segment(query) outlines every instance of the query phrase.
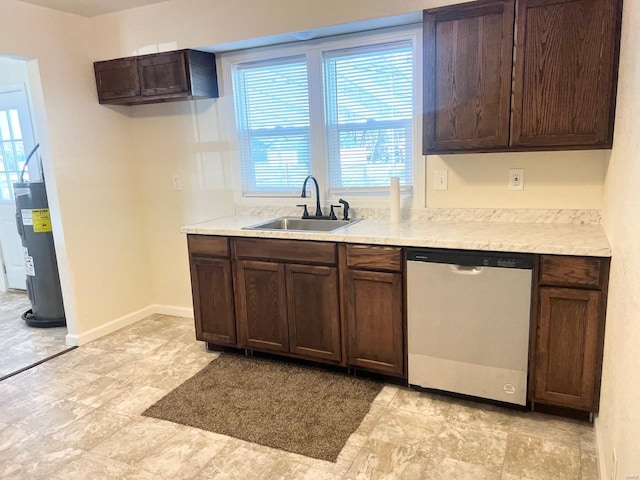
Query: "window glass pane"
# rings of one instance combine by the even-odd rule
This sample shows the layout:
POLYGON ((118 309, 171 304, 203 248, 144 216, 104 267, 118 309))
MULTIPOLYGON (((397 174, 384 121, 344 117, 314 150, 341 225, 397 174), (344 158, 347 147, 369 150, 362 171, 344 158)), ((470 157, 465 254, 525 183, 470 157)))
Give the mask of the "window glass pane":
POLYGON ((7 178, 5 174, 0 174, 0 200, 7 202, 12 200, 8 182, 7 178))
MULTIPOLYGON (((26 160, 24 149, 24 144, 21 138, 22 134, 19 123, 18 109, 4 110, 0 112, 0 173, 0 202, 13 202, 13 183, 18 181, 19 177, 19 173, 22 169, 26 160)), ((26 173, 24 179, 28 181, 28 176, 26 173)))
POLYGON ((11 123, 11 127, 13 135, 13 139, 18 140, 22 140, 22 135, 19 118, 18 112, 15 108, 9 111, 9 116, 11 123))
POLYGON ((305 176, 311 173, 309 101, 306 57, 305 56, 236 65, 234 76, 235 98, 243 170, 243 190, 245 195, 277 194, 284 195, 294 194, 300 189, 305 176))
POLYGON ((19 169, 22 169, 23 164, 26 160, 26 158, 24 150, 24 145, 22 141, 18 141, 14 142, 14 147, 16 159, 19 169))
POLYGON ((332 177, 333 185, 346 189, 351 188, 374 187, 389 187, 389 177, 399 177, 404 180, 404 186, 411 178, 411 165, 406 160, 407 147, 411 150, 411 128, 395 128, 339 129, 339 146, 340 164, 332 177))
POLYGON ((388 189, 390 177, 397 176, 405 190, 412 186, 413 81, 413 48, 410 41, 388 44, 335 51, 325 53, 325 85, 329 155, 330 189, 332 194, 338 194, 346 190, 377 191, 388 189))
POLYGON ((7 111, 3 110, 0 113, 0 140, 10 140, 11 138, 8 120, 7 111))
POLYGON ((18 169, 15 161, 15 157, 13 149, 13 146, 11 142, 3 142, 2 144, 4 164, 7 171, 9 171, 18 169))

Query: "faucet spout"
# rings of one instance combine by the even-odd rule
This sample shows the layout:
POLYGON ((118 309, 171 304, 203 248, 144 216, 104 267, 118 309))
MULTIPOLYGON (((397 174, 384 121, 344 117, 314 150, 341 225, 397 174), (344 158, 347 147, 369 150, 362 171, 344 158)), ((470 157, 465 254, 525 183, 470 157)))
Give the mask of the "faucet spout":
POLYGON ((309 179, 313 180, 315 186, 316 196, 316 209, 315 216, 319 217, 323 216, 320 203, 320 193, 318 183, 316 179, 313 175, 310 175, 305 178, 301 195, 302 199, 307 197, 306 190, 307 183, 309 179))

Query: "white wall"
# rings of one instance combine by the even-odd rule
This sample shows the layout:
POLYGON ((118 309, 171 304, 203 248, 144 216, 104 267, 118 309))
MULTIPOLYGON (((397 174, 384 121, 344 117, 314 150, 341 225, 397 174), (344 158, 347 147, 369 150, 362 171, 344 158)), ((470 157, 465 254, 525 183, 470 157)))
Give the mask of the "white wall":
POLYGON ((640 117, 637 110, 640 105, 640 55, 637 48, 640 43, 640 2, 628 1, 624 3, 620 71, 614 144, 606 177, 603 214, 605 230, 612 248, 612 261, 605 341, 601 404, 601 410, 596 422, 600 446, 600 458, 607 462, 601 478, 613 480, 610 476, 614 448, 619 461, 617 479, 636 478, 640 473, 640 252, 638 240, 640 236, 640 190, 638 186, 640 179, 640 117))
POLYGON ((94 33, 90 20, 13 0, 0 0, 1 22, 0 53, 36 59, 27 65, 31 75, 39 78, 38 85, 31 85, 49 195, 54 234, 71 341, 78 341, 78 336, 150 304, 151 290, 149 283, 148 261, 139 208, 139 194, 132 167, 129 145, 128 117, 115 109, 98 106, 92 67, 94 33))

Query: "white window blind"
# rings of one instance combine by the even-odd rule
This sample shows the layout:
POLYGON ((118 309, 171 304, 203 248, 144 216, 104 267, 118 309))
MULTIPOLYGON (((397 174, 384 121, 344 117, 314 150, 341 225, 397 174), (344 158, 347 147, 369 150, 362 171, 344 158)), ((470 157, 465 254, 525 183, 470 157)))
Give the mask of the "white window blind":
POLYGON ((411 190, 413 166, 412 159, 414 57, 412 41, 401 41, 392 43, 324 52, 325 92, 330 194, 359 193, 379 194, 388 191, 390 177, 399 177, 401 188, 405 191, 411 190))
POLYGON ((235 65, 234 83, 237 124, 239 129, 243 176, 243 195, 248 196, 282 195, 287 196, 298 194, 305 177, 311 173, 310 118, 307 64, 306 55, 295 56, 235 65))
POLYGON ((239 143, 242 197, 298 197, 305 177, 312 173, 318 180, 324 202, 346 195, 366 196, 377 202, 389 194, 389 177, 399 177, 403 193, 419 199, 423 190, 421 165, 414 162, 418 132, 414 121, 418 99, 415 76, 419 70, 419 26, 409 26, 256 49, 222 55, 224 78, 233 85, 236 133, 239 143))

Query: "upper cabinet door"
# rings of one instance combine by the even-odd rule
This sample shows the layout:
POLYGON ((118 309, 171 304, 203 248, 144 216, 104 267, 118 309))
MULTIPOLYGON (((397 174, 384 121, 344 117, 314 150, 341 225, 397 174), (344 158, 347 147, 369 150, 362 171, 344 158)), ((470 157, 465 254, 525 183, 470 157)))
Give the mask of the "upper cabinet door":
POLYGON ((138 68, 140 83, 141 94, 144 96, 151 96, 185 92, 189 92, 189 85, 185 63, 185 57, 184 52, 170 52, 143 57, 138 60, 138 68))
POLYGON ((518 0, 516 30, 514 96, 511 141, 512 147, 553 148, 610 148, 612 144, 618 57, 621 4, 620 0, 518 0))
POLYGON ((443 152, 504 149, 508 146, 513 42, 514 0, 491 0, 428 10, 424 11, 424 109, 423 154, 443 152))
POLYGON ((137 70, 137 63, 135 59, 128 58, 109 61, 95 62, 94 66, 98 95, 100 103, 107 103, 112 100, 131 97, 140 94, 140 85, 137 70))

